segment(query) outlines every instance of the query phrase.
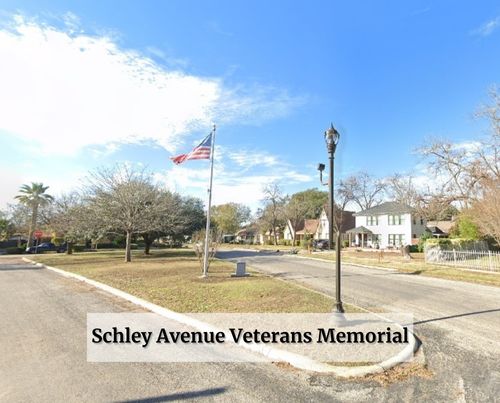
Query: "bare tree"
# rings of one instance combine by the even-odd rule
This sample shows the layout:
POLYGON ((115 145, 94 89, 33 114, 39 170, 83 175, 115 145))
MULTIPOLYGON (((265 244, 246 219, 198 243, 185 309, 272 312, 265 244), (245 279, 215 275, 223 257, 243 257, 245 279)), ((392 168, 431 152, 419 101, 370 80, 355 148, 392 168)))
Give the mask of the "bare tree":
POLYGON ((395 201, 399 203, 407 205, 414 208, 418 207, 422 198, 421 194, 418 191, 414 185, 413 178, 411 175, 407 176, 397 173, 392 176, 386 179, 386 192, 391 200, 395 201))
POLYGON ((494 86, 489 90, 490 103, 482 106, 475 114, 477 118, 484 118, 488 120, 490 127, 490 136, 482 142, 482 147, 477 150, 477 156, 482 166, 483 175, 494 181, 500 179, 500 96, 498 86, 494 86))
POLYGON ((88 180, 87 192, 86 196, 90 207, 100 222, 99 227, 109 233, 118 233, 125 234, 126 239, 125 262, 131 262, 131 242, 133 234, 139 234, 160 229, 158 217, 163 217, 167 212, 167 205, 162 198, 162 193, 152 182, 151 176, 141 170, 135 170, 125 165, 121 165, 111 169, 102 169, 91 174, 88 180))
POLYGON ((284 211, 285 216, 288 222, 287 225, 291 225, 292 239, 292 246, 295 246, 296 242, 296 233, 299 227, 304 220, 306 214, 310 211, 311 207, 307 202, 306 196, 302 193, 303 194, 296 194, 289 198, 285 206, 284 211))
POLYGON ((471 201, 478 193, 480 181, 485 178, 481 172, 477 163, 478 161, 475 157, 479 145, 474 143, 458 145, 442 140, 435 140, 430 144, 423 147, 418 150, 424 157, 428 159, 430 172, 434 174, 438 182, 442 182, 440 193, 446 194, 449 201, 456 201, 464 208, 469 207, 471 201))
POLYGON ((90 217, 86 210, 86 206, 83 205, 80 195, 76 193, 70 193, 57 198, 52 205, 49 219, 49 225, 56 234, 62 236, 67 243, 67 254, 72 254, 72 246, 77 240, 86 236, 89 228, 94 228, 94 224, 89 221, 90 217))
POLYGON ((343 196, 344 199, 355 202, 361 210, 365 210, 379 204, 382 200, 382 195, 386 186, 383 180, 376 179, 372 176, 365 172, 360 172, 339 182, 339 191, 343 196))
POLYGON ((491 180, 485 181, 482 196, 481 198, 473 202, 469 214, 472 220, 483 234, 491 236, 500 247, 500 179, 491 180))
MULTIPOLYGON (((206 238, 205 235, 206 234, 205 229, 201 229, 194 233, 192 237, 192 245, 195 253, 198 259, 202 273, 204 269, 205 243, 206 238)), ((211 231, 209 235, 208 260, 207 272, 209 271, 210 265, 216 254, 220 238, 217 234, 211 231)))
POLYGON ((268 230, 273 234, 274 245, 278 245, 277 232, 277 228, 283 226, 283 220, 284 214, 283 210, 284 206, 284 197, 280 187, 275 181, 265 186, 263 190, 264 196, 264 208, 259 211, 259 222, 268 230))
MULTIPOLYGON (((342 231, 342 227, 344 218, 346 214, 346 209, 348 204, 354 201, 353 195, 348 185, 347 187, 341 179, 336 187, 335 200, 335 209, 334 232, 342 231)), ((329 217, 329 211, 328 214, 329 217)))
POLYGON ((480 197, 483 184, 491 180, 495 181, 500 179, 500 96, 495 86, 490 92, 491 103, 480 109, 476 116, 488 119, 490 124, 490 132, 488 137, 468 143, 457 144, 444 140, 435 140, 417 150, 428 162, 429 167, 436 177, 443 182, 441 194, 446 195, 449 202, 455 201, 459 203, 462 208, 467 208, 480 197))

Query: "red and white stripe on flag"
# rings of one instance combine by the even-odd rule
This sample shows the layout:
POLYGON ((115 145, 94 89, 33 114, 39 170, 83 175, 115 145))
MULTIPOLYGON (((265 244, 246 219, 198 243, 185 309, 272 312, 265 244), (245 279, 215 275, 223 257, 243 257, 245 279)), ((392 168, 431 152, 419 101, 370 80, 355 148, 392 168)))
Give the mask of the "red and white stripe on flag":
POLYGON ((188 160, 206 159, 210 159, 211 154, 212 134, 211 132, 203 141, 188 154, 183 154, 173 157, 169 157, 173 162, 178 165, 188 160))

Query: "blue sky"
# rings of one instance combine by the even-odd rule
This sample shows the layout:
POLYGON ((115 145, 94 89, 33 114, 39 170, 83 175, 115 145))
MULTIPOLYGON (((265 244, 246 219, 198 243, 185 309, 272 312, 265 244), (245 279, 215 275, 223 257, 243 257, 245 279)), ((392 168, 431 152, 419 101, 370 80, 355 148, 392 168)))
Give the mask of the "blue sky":
POLYGON ((495 1, 371 1, 136 1, 0 1, 0 157, 1 181, 0 208, 12 200, 22 182, 43 181, 56 194, 78 186, 88 170, 121 162, 147 165, 159 182, 181 193, 205 198, 208 172, 208 161, 192 161, 175 168, 168 157, 188 150, 209 132, 212 120, 218 123, 214 202, 243 201, 254 208, 260 203, 262 186, 271 181, 279 181, 287 193, 318 186, 316 163, 327 161, 323 133, 332 121, 342 135, 335 160, 340 177, 364 170, 381 177, 401 172, 425 178, 425 172, 413 150, 431 137, 445 137, 457 142, 472 142, 483 133, 484 125, 472 119, 472 114, 487 98, 487 88, 500 81, 500 4, 495 1))

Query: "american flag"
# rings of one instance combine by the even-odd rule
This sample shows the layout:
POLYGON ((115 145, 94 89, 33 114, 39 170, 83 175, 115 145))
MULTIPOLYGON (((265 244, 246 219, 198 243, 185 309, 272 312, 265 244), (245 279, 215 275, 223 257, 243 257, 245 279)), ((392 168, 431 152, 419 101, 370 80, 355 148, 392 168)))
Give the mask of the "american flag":
POLYGON ((178 165, 188 160, 205 159, 210 159, 211 154, 212 136, 213 133, 210 133, 205 139, 188 154, 183 154, 173 157, 169 157, 173 162, 178 165))

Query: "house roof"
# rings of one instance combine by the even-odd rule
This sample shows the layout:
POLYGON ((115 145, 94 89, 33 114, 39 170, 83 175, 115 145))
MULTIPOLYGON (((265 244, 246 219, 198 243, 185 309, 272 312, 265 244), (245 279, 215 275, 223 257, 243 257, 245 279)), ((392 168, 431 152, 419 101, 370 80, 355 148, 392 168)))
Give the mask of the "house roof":
POLYGON ((312 234, 316 233, 319 223, 319 219, 305 219, 303 225, 303 226, 299 231, 298 229, 297 234, 306 234, 304 233, 312 234))
POLYGON ((431 231, 431 233, 435 235, 439 235, 443 234, 444 236, 444 233, 439 227, 435 226, 428 226, 427 229, 431 231))
POLYGON ((373 232, 365 227, 364 226, 360 226, 346 231, 346 233, 361 234, 373 234, 373 232))
POLYGON ((384 203, 368 209, 355 213, 355 216, 364 216, 386 214, 397 214, 410 213, 414 210, 409 206, 401 203, 395 202, 384 202, 384 203))
POLYGON ((428 228, 431 229, 431 227, 435 227, 439 229, 444 234, 449 234, 451 229, 455 223, 455 221, 451 220, 445 220, 441 221, 428 221, 427 224, 428 228))

